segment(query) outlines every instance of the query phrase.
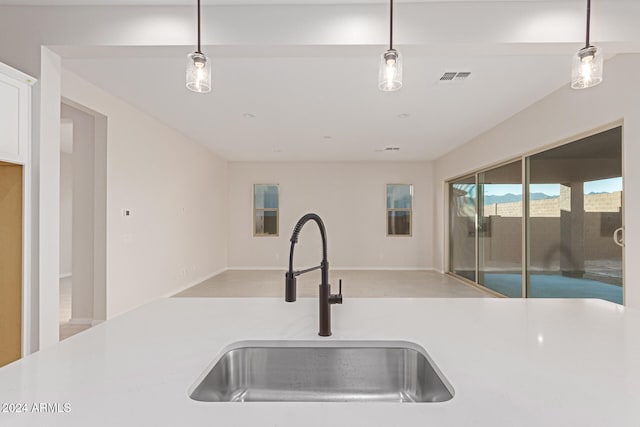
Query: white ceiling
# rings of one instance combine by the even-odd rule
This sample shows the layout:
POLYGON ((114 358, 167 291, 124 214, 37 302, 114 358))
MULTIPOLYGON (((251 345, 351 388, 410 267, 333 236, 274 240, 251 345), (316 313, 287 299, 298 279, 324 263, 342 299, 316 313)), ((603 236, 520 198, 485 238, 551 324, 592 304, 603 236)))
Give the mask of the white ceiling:
POLYGON ((207 146, 229 160, 422 160, 433 159, 487 130, 564 84, 568 83, 570 58, 562 55, 430 56, 405 53, 403 90, 385 94, 377 89, 378 54, 357 54, 352 47, 348 56, 251 57, 247 58, 216 57, 214 50, 208 52, 213 58, 213 91, 208 94, 194 94, 184 88, 185 57, 104 58, 64 60, 64 66, 207 146), (444 71, 472 71, 472 77, 464 83, 439 84, 438 80, 444 71), (386 146, 400 146, 399 152, 379 152, 386 146), (244 118, 248 112, 256 118, 244 118), (409 114, 409 118, 398 118, 402 114, 409 114))
MULTIPOLYGON (((82 8, 52 9, 12 8, 4 25, 19 33, 27 16, 39 30, 37 37, 25 30, 24 37, 33 37, 33 44, 54 46, 63 58, 63 66, 208 147, 229 160, 432 160, 463 144, 569 82, 571 54, 582 44, 584 0, 511 2, 486 1, 407 4, 400 8, 397 39, 404 58, 404 88, 396 93, 381 93, 377 88, 378 61, 386 42, 386 11, 378 6, 253 7, 249 6, 210 9, 204 22, 203 50, 213 59, 213 93, 193 94, 184 87, 186 56, 193 48, 194 17, 192 8, 82 8), (437 81, 444 71, 470 71, 473 77, 461 84, 441 84, 437 81), (382 152, 387 146, 399 147, 400 151, 382 152)), ((640 31, 633 24, 640 7, 636 1, 600 0, 593 34, 608 43, 609 54, 639 51, 640 31)))
MULTIPOLYGON (((157 6, 174 5, 187 6, 196 4, 196 0, 0 0, 0 5, 35 6, 96 6, 100 5, 113 6, 125 5, 140 6, 157 6)), ((201 0, 202 6, 213 5, 274 5, 278 4, 291 5, 320 4, 365 4, 386 3, 390 0, 201 0)), ((488 0, 396 0, 396 3, 465 2, 480 2, 488 0)), ((516 1, 529 2, 534 1, 542 2, 551 0, 491 0, 496 1, 512 2, 516 1)), ((603 0, 606 1, 617 1, 615 0, 603 0)), ((574 0, 583 2, 585 0, 574 0)))

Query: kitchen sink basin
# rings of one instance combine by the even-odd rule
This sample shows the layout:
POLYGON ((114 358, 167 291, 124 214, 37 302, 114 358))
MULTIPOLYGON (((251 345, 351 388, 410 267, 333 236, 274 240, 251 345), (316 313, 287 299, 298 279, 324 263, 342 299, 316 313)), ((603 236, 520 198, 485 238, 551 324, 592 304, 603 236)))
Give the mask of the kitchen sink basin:
POLYGON ((439 370, 420 346, 407 342, 373 341, 329 341, 325 343, 316 341, 254 341, 238 343, 228 348, 212 366, 204 372, 190 393, 191 398, 198 401, 213 402, 430 402, 447 401, 453 397, 453 389, 439 370))

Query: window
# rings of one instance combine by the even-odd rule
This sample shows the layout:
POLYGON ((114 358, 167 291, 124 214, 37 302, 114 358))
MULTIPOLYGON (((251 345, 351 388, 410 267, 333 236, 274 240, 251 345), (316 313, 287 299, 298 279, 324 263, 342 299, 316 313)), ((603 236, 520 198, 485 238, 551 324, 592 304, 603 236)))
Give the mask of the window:
POLYGON ((411 236, 412 232, 412 197, 413 189, 411 184, 387 184, 387 236, 411 236))
POLYGON ((279 210, 279 188, 277 184, 254 184, 254 236, 278 236, 279 210))

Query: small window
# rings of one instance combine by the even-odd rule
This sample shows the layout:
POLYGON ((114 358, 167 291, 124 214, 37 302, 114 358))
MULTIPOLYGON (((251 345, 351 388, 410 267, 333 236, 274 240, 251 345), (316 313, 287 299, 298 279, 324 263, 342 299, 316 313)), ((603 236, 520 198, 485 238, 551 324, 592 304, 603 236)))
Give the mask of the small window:
POLYGON ((413 189, 411 184, 387 184, 387 236, 412 236, 412 197, 413 189))
POLYGON ((277 184, 254 184, 254 236, 278 236, 279 210, 279 188, 277 184))

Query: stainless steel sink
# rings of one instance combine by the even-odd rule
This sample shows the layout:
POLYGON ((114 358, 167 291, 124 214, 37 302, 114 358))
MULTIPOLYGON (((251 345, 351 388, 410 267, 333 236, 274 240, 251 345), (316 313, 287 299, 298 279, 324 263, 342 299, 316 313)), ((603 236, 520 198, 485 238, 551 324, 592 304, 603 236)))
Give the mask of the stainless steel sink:
POLYGON ((325 343, 314 341, 254 341, 234 344, 210 368, 206 370, 191 391, 190 396, 193 400, 211 402, 295 402, 441 402, 453 398, 453 389, 423 349, 419 346, 409 342, 367 341, 329 341, 325 343))

